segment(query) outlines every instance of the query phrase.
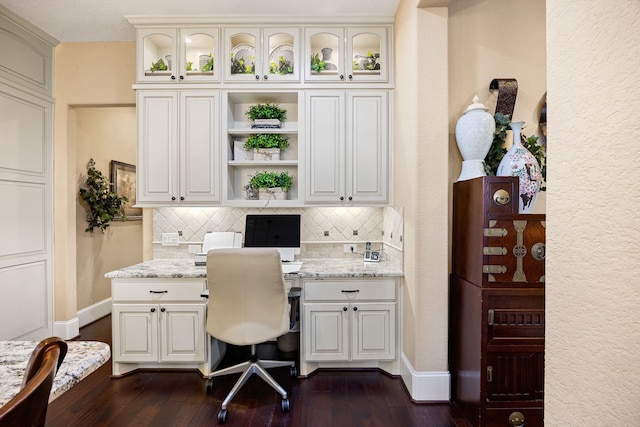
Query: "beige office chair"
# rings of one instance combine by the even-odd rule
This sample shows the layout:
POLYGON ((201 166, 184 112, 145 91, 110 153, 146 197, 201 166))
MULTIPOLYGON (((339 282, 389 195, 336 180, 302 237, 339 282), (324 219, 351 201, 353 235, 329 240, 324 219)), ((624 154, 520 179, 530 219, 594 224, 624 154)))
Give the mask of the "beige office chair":
POLYGON ((227 419, 227 408, 229 403, 252 374, 257 374, 282 396, 282 412, 289 411, 289 402, 287 393, 271 376, 265 368, 289 366, 291 375, 297 376, 295 362, 257 360, 256 345, 283 335, 289 330, 289 308, 279 252, 274 249, 250 248, 236 248, 234 249, 214 249, 207 253, 207 280, 209 292, 207 323, 206 329, 209 334, 220 341, 239 346, 251 345, 251 357, 250 361, 216 371, 210 374, 207 383, 207 391, 213 390, 213 377, 242 372, 241 376, 222 403, 218 418, 218 423, 225 423, 227 419))
POLYGON ((58 369, 62 363, 67 351, 67 343, 59 337, 51 337, 40 342, 33 351, 26 367, 21 388, 17 395, 0 408, 0 427, 31 426, 44 426, 48 407, 48 403, 55 375, 58 369))

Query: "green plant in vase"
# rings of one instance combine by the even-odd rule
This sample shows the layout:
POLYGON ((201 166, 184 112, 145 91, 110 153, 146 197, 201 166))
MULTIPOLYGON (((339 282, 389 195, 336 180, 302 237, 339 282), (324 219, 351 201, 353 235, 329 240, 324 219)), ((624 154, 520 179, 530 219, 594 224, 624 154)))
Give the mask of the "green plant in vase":
POLYGON ((311 55, 311 71, 315 73, 318 73, 322 71, 326 70, 327 64, 326 66, 326 62, 321 59, 318 53, 314 54, 316 55, 311 55))
POLYGON ((153 63, 153 61, 151 65, 150 71, 165 71, 169 70, 167 65, 161 57, 157 62, 153 63))
POLYGON ((286 110, 280 108, 277 104, 271 103, 265 103, 263 104, 258 104, 250 106, 247 112, 245 113, 249 120, 254 121, 258 119, 276 119, 282 122, 286 121, 286 110))
POLYGON ((283 56, 279 56, 278 63, 274 62, 270 62, 270 74, 274 74, 285 75, 293 73, 293 67, 290 61, 289 61, 283 56))
POLYGON ((270 148, 276 148, 282 151, 289 147, 289 138, 278 134, 251 134, 248 138, 244 145, 245 150, 259 149, 270 148))
POLYGON ((212 53, 210 53, 208 58, 207 62, 202 65, 201 68, 201 72, 208 72, 213 70, 214 63, 212 53))
POLYGON ((283 191, 288 191, 292 188, 293 180, 293 176, 286 171, 280 172, 272 172, 262 171, 250 176, 249 184, 252 188, 259 189, 263 189, 282 188, 283 191))
POLYGON ((255 74, 255 61, 254 57, 249 57, 253 61, 251 64, 247 64, 244 58, 237 59, 234 54, 231 54, 231 74, 255 74))

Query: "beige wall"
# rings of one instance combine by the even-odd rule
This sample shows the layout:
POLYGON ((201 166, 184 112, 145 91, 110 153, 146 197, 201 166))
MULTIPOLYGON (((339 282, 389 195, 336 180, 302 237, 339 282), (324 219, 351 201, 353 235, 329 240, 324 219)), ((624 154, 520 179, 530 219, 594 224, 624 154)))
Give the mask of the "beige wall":
MULTIPOLYGON (((79 201, 76 205, 77 279, 77 308, 81 309, 111 297, 110 281, 103 276, 107 272, 142 261, 142 230, 141 221, 112 221, 103 235, 98 228, 91 232, 86 232, 87 223, 85 218, 86 212, 85 207, 79 201)), ((136 165, 136 110, 134 106, 124 107, 81 107, 73 109, 71 113, 75 115, 76 167, 76 180, 79 187, 87 177, 86 165, 89 159, 94 159, 96 166, 106 177, 110 177, 110 160, 136 165)))
POLYGON ((79 306, 78 301, 76 273, 77 260, 76 239, 76 211, 78 184, 76 169, 76 134, 74 108, 82 106, 110 106, 135 105, 135 93, 131 87, 135 80, 135 42, 121 42, 119 43, 62 43, 55 48, 55 99, 54 145, 55 215, 54 223, 55 243, 54 253, 55 261, 55 313, 56 321, 66 321, 76 318, 79 306))
POLYGON ((405 283, 403 287, 403 352, 415 371, 447 371, 448 257, 446 247, 448 228, 448 83, 447 44, 447 8, 417 9, 417 1, 401 1, 396 17, 396 85, 393 164, 394 205, 402 208, 404 212, 405 283))
MULTIPOLYGON (((538 125, 541 109, 547 89, 546 78, 546 46, 545 1, 517 0, 490 0, 479 2, 475 0, 456 0, 451 2, 449 9, 449 22, 450 102, 449 117, 452 167, 449 174, 452 183, 459 175, 462 161, 454 135, 456 122, 469 104, 475 94, 494 114, 498 93, 489 91, 489 83, 496 78, 515 78, 519 84, 513 116, 514 121, 525 120, 523 132, 527 136, 535 134, 542 137, 538 125)), ((542 192, 536 202, 533 213, 545 213, 546 192, 542 192)))
POLYGON ((548 121, 550 189, 547 198, 547 275, 546 300, 545 424, 551 426, 570 425, 591 426, 634 426, 640 423, 640 296, 638 279, 640 254, 640 194, 637 184, 640 179, 639 157, 640 65, 640 3, 635 0, 619 0, 615 2, 547 0, 547 19, 548 79, 550 112, 548 121))

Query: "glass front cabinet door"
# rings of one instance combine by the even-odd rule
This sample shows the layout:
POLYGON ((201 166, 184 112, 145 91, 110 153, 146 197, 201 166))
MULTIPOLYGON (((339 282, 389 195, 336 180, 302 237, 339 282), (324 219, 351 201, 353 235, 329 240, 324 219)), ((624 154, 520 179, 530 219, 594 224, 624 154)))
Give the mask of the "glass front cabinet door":
POLYGON ((194 28, 182 29, 165 28, 161 29, 141 29, 138 33, 138 82, 175 83, 186 81, 219 81, 219 74, 217 68, 219 44, 219 32, 217 28, 198 29, 194 28))
POLYGON ((228 63, 225 73, 225 81, 234 81, 259 82, 263 83, 289 81, 299 81, 298 62, 299 29, 293 28, 271 28, 259 29, 237 28, 226 28, 225 33, 228 63))
POLYGON ((308 28, 306 35, 306 68, 305 79, 311 81, 346 82, 388 82, 388 60, 386 27, 350 27, 348 28, 308 28))

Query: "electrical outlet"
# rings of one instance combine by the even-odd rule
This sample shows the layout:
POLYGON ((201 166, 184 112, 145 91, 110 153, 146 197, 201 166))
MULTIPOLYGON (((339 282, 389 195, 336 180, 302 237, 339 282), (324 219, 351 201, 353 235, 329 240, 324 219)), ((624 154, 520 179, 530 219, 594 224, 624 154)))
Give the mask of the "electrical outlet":
POLYGON ((178 246, 179 244, 179 234, 177 233, 162 233, 162 245, 165 246, 178 246))
POLYGON ((344 244, 344 249, 343 247, 344 253, 354 253, 356 248, 355 244, 344 244))

